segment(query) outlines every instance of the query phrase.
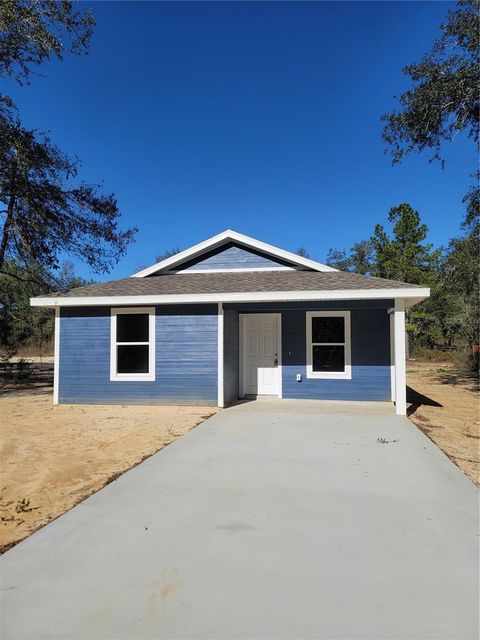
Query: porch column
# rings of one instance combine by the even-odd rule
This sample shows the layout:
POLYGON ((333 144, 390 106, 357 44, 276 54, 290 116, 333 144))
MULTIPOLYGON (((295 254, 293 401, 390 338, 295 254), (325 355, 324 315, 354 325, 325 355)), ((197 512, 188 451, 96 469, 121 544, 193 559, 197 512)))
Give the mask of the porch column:
POLYGON ((395 373, 395 393, 396 415, 406 415, 406 352, 405 329, 405 303, 404 299, 395 299, 395 304, 393 316, 394 336, 394 351, 395 373))
POLYGON ((217 374, 217 389, 218 399, 217 401, 218 407, 225 407, 224 396, 224 316, 223 303, 218 303, 218 332, 217 355, 218 359, 217 374))
POLYGON ((389 315, 390 346, 390 368, 391 390, 391 400, 394 404, 396 397, 395 386, 395 364, 394 331, 394 310, 393 308, 388 311, 389 315))
POLYGON ((53 396, 53 404, 59 404, 59 378, 60 356, 60 307, 55 307, 54 339, 54 373, 53 396))

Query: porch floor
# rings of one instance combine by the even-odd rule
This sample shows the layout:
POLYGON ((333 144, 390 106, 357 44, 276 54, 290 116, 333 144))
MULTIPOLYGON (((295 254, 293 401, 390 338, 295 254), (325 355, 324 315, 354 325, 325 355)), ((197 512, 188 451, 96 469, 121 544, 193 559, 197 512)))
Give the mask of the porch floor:
POLYGON ((253 396, 240 399, 235 403, 231 404, 227 409, 235 407, 236 410, 244 411, 290 413, 300 413, 324 415, 375 416, 379 416, 383 415, 388 416, 395 415, 395 405, 390 402, 356 401, 346 401, 312 400, 279 398, 271 396, 253 396))

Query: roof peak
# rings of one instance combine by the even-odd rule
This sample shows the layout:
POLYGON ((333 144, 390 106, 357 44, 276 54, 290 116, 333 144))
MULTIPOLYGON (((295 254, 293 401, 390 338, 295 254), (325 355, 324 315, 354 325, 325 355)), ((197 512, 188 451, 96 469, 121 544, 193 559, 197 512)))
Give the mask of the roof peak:
POLYGON ((325 272, 337 271, 337 270, 324 264, 298 255, 261 241, 231 229, 227 229, 222 232, 211 237, 206 240, 195 245, 134 274, 130 277, 142 278, 162 271, 171 270, 175 267, 193 258, 198 257, 207 252, 222 246, 228 242, 234 242, 241 245, 261 252, 270 257, 275 257, 299 266, 306 267, 314 271, 325 272))

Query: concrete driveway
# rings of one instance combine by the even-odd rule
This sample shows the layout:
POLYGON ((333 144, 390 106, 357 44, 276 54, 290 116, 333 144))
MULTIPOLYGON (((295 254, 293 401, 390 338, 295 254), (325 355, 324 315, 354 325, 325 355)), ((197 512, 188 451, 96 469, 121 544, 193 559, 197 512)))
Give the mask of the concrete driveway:
POLYGON ((478 553, 477 549, 478 493, 473 484, 407 419, 394 416, 384 406, 290 401, 251 402, 223 411, 6 553, 1 559, 2 639, 138 639, 189 638, 220 639, 340 638, 465 639, 478 637, 478 553))

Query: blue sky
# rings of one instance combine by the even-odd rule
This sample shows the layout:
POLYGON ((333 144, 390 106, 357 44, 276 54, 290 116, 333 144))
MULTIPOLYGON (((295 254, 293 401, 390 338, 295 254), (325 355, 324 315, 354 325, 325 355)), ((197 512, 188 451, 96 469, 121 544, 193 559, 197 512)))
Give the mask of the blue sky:
MULTIPOLYGON (((126 226, 139 226, 136 242, 108 277, 123 277, 135 271, 139 264, 150 264, 156 255, 175 246, 185 248, 229 227, 292 251, 304 244, 314 259, 324 260, 329 247, 344 248, 370 235, 376 222, 385 222, 389 207, 407 201, 417 208, 430 229, 430 240, 439 245, 458 233, 463 213, 462 198, 468 187, 475 163, 474 146, 461 138, 445 149, 446 169, 427 162, 427 156, 413 156, 393 168, 382 144, 380 115, 395 106, 394 96, 409 86, 400 69, 427 51, 451 2, 252 2, 224 3, 99 2, 91 4, 97 23, 89 57, 66 56, 63 63, 53 62, 41 68, 46 77, 33 79, 29 87, 5 87, 18 104, 26 125, 49 130, 52 138, 63 150, 82 159, 82 177, 88 181, 103 181, 105 191, 116 193, 126 226)), ((77 262, 78 272, 88 277, 88 269, 77 262)))

